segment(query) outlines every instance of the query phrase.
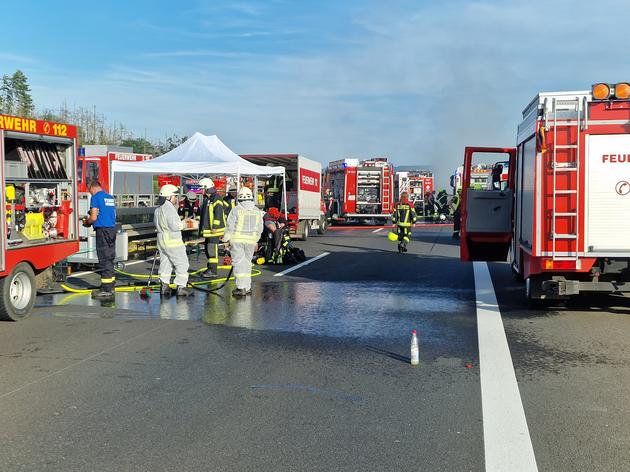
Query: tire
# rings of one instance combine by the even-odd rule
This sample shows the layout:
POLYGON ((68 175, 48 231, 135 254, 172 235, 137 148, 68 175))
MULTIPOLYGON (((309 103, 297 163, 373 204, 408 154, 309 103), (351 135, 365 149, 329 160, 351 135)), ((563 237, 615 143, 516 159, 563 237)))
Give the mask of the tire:
POLYGON ((308 221, 304 221, 303 224, 303 230, 301 238, 301 240, 306 242, 308 239, 309 234, 310 230, 309 223, 308 221))
POLYGON ((545 297, 545 294, 542 288, 543 277, 539 275, 533 275, 525 279, 525 296, 528 307, 534 309, 546 307, 545 306, 548 302, 545 297))
POLYGON ((32 268, 28 263, 22 262, 15 266, 9 275, 0 280, 0 320, 11 321, 17 321, 25 318, 29 316, 35 301, 36 293, 36 287, 35 276, 32 268))
POLYGON ((326 233, 328 225, 327 220, 325 216, 322 216, 320 219, 319 227, 317 229, 317 233, 320 235, 322 235, 326 233))

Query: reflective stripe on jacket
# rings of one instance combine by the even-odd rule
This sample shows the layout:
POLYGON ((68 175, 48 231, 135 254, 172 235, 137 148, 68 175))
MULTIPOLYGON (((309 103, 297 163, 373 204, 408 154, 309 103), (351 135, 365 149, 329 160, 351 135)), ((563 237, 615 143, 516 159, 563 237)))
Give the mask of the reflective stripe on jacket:
POLYGON ((201 215, 201 236, 205 238, 212 237, 220 237, 225 233, 226 221, 226 213, 225 202, 218 196, 214 195, 209 199, 205 200, 201 215))
POLYGON ((224 240, 234 243, 243 243, 254 244, 258 242, 263 230, 263 213, 255 207, 252 201, 239 202, 230 213, 227 220, 227 229, 225 233, 224 240))
POLYGON ((398 204, 395 209, 394 213, 392 215, 392 222, 396 225, 400 227, 410 227, 417 222, 417 217, 414 209, 408 204, 398 204))
POLYGON ((183 229, 184 225, 180 219, 176 209, 172 203, 167 200, 164 204, 157 208, 154 213, 154 223, 156 227, 158 241, 163 247, 168 248, 184 246, 181 230, 183 229))

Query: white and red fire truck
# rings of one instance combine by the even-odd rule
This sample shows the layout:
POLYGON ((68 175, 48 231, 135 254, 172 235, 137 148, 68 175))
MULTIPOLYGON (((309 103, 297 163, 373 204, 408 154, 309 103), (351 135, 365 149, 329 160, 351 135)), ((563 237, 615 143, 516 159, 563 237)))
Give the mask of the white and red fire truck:
POLYGON ((484 260, 505 260, 508 256, 515 276, 526 280, 526 297, 531 300, 563 298, 583 292, 630 292, 630 196, 630 85, 626 83, 614 84, 596 84, 591 91, 575 92, 539 93, 523 111, 523 120, 518 128, 517 148, 484 148, 470 147, 465 150, 462 204, 461 259, 465 261, 484 260), (473 156, 501 153, 509 157, 507 184, 504 189, 476 190, 470 187, 470 172, 473 156))
MULTIPOLYGON (((285 168, 286 176, 287 210, 291 233, 297 239, 306 240, 311 230, 316 230, 319 234, 323 234, 328 226, 323 206, 322 196, 321 173, 322 169, 320 163, 306 158, 298 154, 250 154, 239 156, 244 159, 258 165, 281 166, 285 168)), ((256 189, 258 195, 262 195, 272 186, 280 190, 278 197, 279 209, 284 210, 284 200, 282 196, 282 176, 275 178, 268 179, 260 189, 256 189)), ((266 202, 262 201, 257 203, 269 206, 269 200, 266 202)), ((255 179, 262 184, 261 180, 255 179)))
POLYGON ((29 315, 33 306, 37 289, 35 276, 79 250, 78 234, 76 171, 76 128, 70 125, 4 115, 0 115, 0 168, 3 192, 0 198, 0 205, 5 207, 2 217, 4 231, 0 231, 0 320, 18 320, 29 315))
POLYGON ((145 174, 133 174, 121 173, 117 174, 114 184, 114 188, 110 188, 111 176, 111 163, 115 161, 131 161, 138 162, 152 159, 154 155, 134 153, 132 147, 107 145, 85 145, 79 149, 79 153, 77 165, 78 169, 78 191, 83 194, 87 194, 89 181, 99 180, 105 191, 115 196, 118 207, 154 206, 154 176, 145 174))
POLYGON ((410 202, 412 203, 419 214, 424 211, 424 195, 430 193, 434 190, 434 177, 432 172, 428 170, 418 169, 408 169, 404 167, 398 167, 395 173, 395 197, 400 200, 400 196, 404 191, 408 194, 410 202))
POLYGON ((333 222, 360 222, 373 221, 384 225, 394 209, 394 170, 392 165, 388 163, 387 158, 375 158, 361 161, 357 159, 344 159, 331 162, 326 170, 325 181, 325 189, 330 193, 328 205, 329 216, 333 222))

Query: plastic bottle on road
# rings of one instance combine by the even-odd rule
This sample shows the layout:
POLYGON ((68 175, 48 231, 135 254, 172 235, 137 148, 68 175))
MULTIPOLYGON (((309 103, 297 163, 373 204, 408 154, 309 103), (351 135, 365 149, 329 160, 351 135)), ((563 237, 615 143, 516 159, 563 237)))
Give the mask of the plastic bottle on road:
POLYGON ((417 334, 416 329, 412 330, 411 345, 411 350, 410 363, 415 366, 419 365, 419 350, 417 334))

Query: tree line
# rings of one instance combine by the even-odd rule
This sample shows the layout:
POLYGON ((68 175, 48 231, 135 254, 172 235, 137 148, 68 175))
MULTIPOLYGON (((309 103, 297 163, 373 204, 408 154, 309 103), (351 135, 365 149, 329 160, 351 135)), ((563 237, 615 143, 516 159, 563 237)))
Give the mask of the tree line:
POLYGON ((0 83, 0 113, 72 124, 77 126, 78 145, 93 144, 102 144, 126 146, 132 147, 134 152, 160 155, 176 147, 188 138, 174 134, 167 136, 162 140, 150 140, 145 137, 138 137, 121 123, 115 122, 109 123, 104 114, 97 112, 96 107, 89 108, 82 106, 69 108, 65 102, 57 109, 45 109, 37 110, 33 100, 27 76, 21 70, 16 70, 12 75, 3 74, 0 83))

